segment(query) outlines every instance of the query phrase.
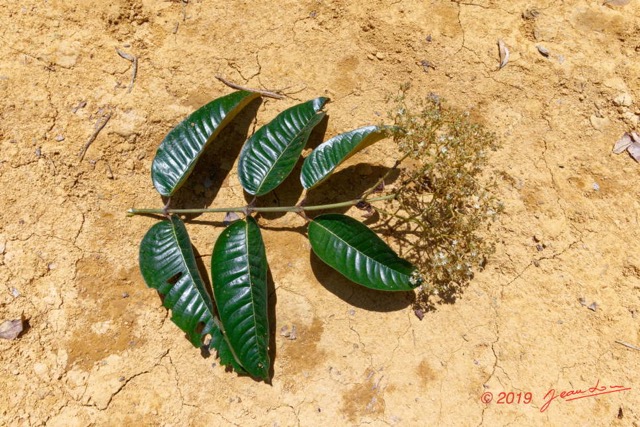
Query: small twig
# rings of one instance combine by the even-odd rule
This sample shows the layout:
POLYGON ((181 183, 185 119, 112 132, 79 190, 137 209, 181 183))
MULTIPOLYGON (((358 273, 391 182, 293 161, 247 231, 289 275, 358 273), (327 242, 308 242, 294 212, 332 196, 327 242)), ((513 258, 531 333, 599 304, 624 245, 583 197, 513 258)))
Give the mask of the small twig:
POLYGON ((182 8, 183 22, 185 22, 187 18, 186 9, 187 5, 189 0, 182 0, 182 8))
POLYGON ((101 130, 104 128, 111 117, 111 113, 107 113, 98 119, 94 127, 94 131, 85 144, 79 154, 80 160, 81 161, 83 160, 86 153, 88 149, 97 137, 101 130))
POLYGON ((116 48, 116 51, 120 57, 129 61, 132 62, 132 74, 130 83, 128 88, 127 93, 130 93, 133 87, 137 73, 138 63, 138 58, 135 56, 125 52, 121 51, 120 50, 116 48))
POLYGON ((242 90, 257 93, 263 95, 263 96, 278 99, 284 99, 285 97, 284 95, 269 91, 248 88, 241 86, 229 81, 222 77, 218 75, 214 77, 226 85, 230 87, 238 90, 242 90))
POLYGON ((624 346, 631 349, 635 350, 640 351, 640 347, 635 346, 631 344, 618 340, 615 341, 615 342, 624 346))

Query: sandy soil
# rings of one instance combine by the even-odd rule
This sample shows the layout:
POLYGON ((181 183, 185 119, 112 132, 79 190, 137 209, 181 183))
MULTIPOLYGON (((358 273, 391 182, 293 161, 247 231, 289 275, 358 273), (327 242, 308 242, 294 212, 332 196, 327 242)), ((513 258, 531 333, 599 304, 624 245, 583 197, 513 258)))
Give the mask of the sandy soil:
MULTIPOLYGON (((640 426, 640 352, 617 342, 640 346, 639 166, 626 154, 614 156, 610 149, 623 132, 637 129, 640 106, 640 1, 621 7, 602 6, 603 1, 365 1, 317 0, 279 2, 239 2, 132 0, 26 0, 0 4, 0 321, 25 316, 30 327, 18 340, 0 340, 0 424, 68 426, 101 425, 603 425, 640 426), (256 108, 260 125, 288 105, 318 96, 329 96, 327 136, 378 121, 387 108, 384 97, 406 81, 413 83, 412 95, 438 93, 498 134, 504 146, 493 158, 506 211, 493 230, 499 241, 497 252, 455 305, 442 305, 419 321, 411 310, 411 297, 365 291, 311 260, 300 217, 293 215, 271 217, 264 233, 275 289, 275 355, 272 386, 227 372, 212 358, 203 358, 170 320, 156 293, 145 286, 136 266, 139 241, 155 220, 147 217, 125 218, 128 207, 161 207, 150 181, 150 164, 162 137, 190 111, 230 90, 214 78, 217 73, 244 85, 289 91, 287 101, 267 100, 256 108), (77 154, 106 114, 110 119, 80 162, 77 154), (116 48, 139 57, 137 77, 129 94, 132 64, 116 54, 116 48), (502 38, 511 52, 509 64, 499 71, 497 40, 502 38), (542 411, 551 391, 583 390, 555 399, 542 411), (296 325, 296 341, 279 335, 281 327, 296 325), (513 403, 499 404, 500 393, 512 393, 513 403), (572 400, 604 388, 616 392, 572 400), (490 404, 480 400, 487 391, 494 394, 490 404), (536 46, 548 49, 548 58, 536 46)), ((199 184, 185 190, 183 202, 196 205, 245 203, 233 167, 237 152, 230 148, 212 155, 224 176, 220 190, 199 184)), ((188 225, 206 264, 222 216, 210 215, 188 225)), ((379 167, 391 166, 391 141, 373 147, 353 163, 372 162, 354 177, 368 183, 379 167)), ((254 129, 250 118, 225 130, 226 141, 239 141, 254 129)), ((220 177, 203 168, 195 175, 220 177)), ((282 204, 293 195, 276 194, 282 204)))

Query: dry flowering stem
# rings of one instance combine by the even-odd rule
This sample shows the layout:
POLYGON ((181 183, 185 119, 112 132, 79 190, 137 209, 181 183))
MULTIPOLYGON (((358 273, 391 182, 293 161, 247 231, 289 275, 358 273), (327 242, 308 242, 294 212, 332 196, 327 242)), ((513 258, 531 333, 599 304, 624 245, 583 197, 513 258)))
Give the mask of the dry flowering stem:
POLYGON ((419 290, 416 309, 426 310, 431 306, 430 300, 453 301, 473 276, 473 271, 483 267, 487 258, 494 250, 494 241, 485 230, 503 208, 492 191, 495 185, 483 172, 488 165, 489 152, 497 148, 496 137, 479 125, 471 122, 466 114, 444 105, 437 95, 431 94, 424 100, 413 102, 406 101, 406 86, 395 99, 395 106, 390 115, 398 129, 394 137, 400 151, 406 156, 400 176, 390 191, 397 191, 397 196, 382 208, 374 207, 381 214, 390 235, 399 236, 401 254, 415 264, 426 279, 419 290))

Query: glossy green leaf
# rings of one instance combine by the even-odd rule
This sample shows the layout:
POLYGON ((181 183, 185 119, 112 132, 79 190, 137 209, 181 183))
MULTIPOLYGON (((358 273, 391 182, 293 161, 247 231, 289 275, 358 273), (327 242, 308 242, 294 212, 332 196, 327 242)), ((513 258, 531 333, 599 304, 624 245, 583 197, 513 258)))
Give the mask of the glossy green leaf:
POLYGON ((268 353, 269 335, 267 278, 267 262, 264 245, 258 225, 251 216, 245 220, 236 221, 224 230, 216 242, 213 250, 211 266, 214 295, 221 321, 231 346, 245 370, 256 378, 268 379, 270 363, 268 353))
POLYGON ((269 123, 259 129, 246 143, 241 152, 239 162, 239 178, 242 185, 248 193, 258 196, 266 194, 277 187, 290 173, 294 167, 307 141, 312 130, 324 117, 325 113, 320 111, 328 99, 320 97, 285 110, 269 123))
POLYGON ((206 147, 233 118, 248 104, 259 96, 259 94, 246 91, 238 91, 217 99, 200 108, 170 131, 160 145, 152 164, 151 170, 153 183, 158 192, 164 196, 171 196, 180 188, 192 171, 198 159, 206 147))
POLYGON ((317 185, 327 178, 340 164, 359 151, 386 137, 389 127, 373 126, 367 126, 338 135, 328 140, 317 147, 304 161, 301 173, 301 182, 305 189, 309 189, 317 185))
POLYGON ((192 246, 184 224, 177 216, 172 216, 170 220, 165 220, 154 225, 144 237, 140 246, 139 261, 142 275, 147 285, 157 290, 163 297, 163 305, 172 311, 171 320, 184 331, 194 346, 199 347, 203 346, 203 338, 209 333, 212 337, 212 346, 218 350, 223 365, 231 365, 238 371, 242 372, 242 368, 236 361, 226 341, 219 339, 222 335, 214 312, 213 301, 206 288, 198 270, 192 246))
POLYGON ((317 217, 309 223, 308 235, 313 251, 324 262, 352 281, 369 288, 387 291, 405 291, 413 289, 420 284, 422 280, 412 265, 407 261, 401 258, 379 237, 371 230, 360 222, 350 217, 339 214, 325 214, 317 217))

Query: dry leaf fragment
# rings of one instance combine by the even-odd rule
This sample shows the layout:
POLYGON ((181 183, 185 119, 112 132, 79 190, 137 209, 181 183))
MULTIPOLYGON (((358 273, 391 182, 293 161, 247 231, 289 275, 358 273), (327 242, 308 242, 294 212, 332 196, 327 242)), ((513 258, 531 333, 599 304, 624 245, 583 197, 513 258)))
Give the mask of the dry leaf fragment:
POLYGON ((620 6, 624 6, 630 3, 630 0, 606 0, 603 5, 620 6))
POLYGON ((640 162, 640 144, 634 142, 629 146, 627 150, 631 156, 636 162, 640 162))
POLYGON ((23 323, 23 319, 6 320, 0 324, 0 338, 9 340, 13 340, 17 338, 24 329, 23 323))
POLYGON ((498 43, 500 58, 500 62, 499 69, 501 69, 505 66, 506 66, 509 60, 509 56, 510 56, 509 50, 502 39, 498 39, 498 43))
POLYGON ((296 340, 297 338, 297 329, 295 325, 292 325, 291 330, 288 329, 290 328, 286 325, 282 327, 280 331, 280 335, 290 340, 296 340))
POLYGON ((224 218, 223 223, 225 226, 230 224, 233 222, 234 222, 239 219, 239 216, 234 212, 227 212, 224 218))
POLYGON ((616 142, 614 147, 613 149, 613 153, 618 154, 619 154, 625 151, 633 142, 632 138, 630 134, 625 132, 621 139, 616 142))
POLYGON ((632 158, 638 162, 640 162, 640 137, 637 133, 633 132, 629 133, 625 132, 620 140, 616 142, 613 149, 613 153, 618 154, 622 153, 626 150, 630 154, 632 158))

